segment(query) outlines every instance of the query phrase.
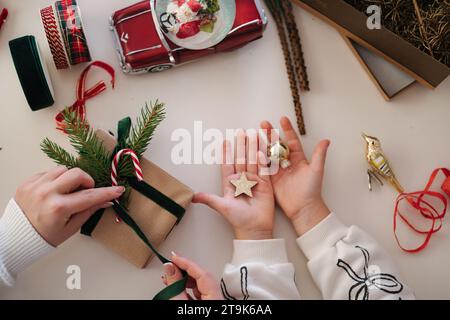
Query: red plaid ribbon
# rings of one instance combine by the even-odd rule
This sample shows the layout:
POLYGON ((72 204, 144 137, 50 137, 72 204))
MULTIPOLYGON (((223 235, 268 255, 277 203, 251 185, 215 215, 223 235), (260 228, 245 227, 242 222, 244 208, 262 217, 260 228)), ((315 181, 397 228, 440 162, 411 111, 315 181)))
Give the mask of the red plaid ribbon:
MULTIPOLYGON (((113 68, 108 64, 104 62, 100 61, 94 61, 85 68, 82 73, 78 81, 77 86, 77 99, 74 103, 69 109, 70 111, 74 111, 77 113, 80 120, 86 120, 86 108, 85 104, 87 100, 96 96, 107 89, 106 85, 104 81, 99 81, 92 87, 86 90, 86 79, 88 74, 92 67, 97 67, 102 69, 106 71, 111 77, 111 83, 113 90, 115 83, 115 72, 113 68)), ((61 130, 65 132, 65 125, 64 116, 63 112, 59 112, 55 118, 58 130, 61 130)))
POLYGON ((56 1, 55 6, 60 22, 62 32, 68 54, 72 65, 92 61, 84 32, 78 6, 75 0, 64 0, 62 1, 56 1))

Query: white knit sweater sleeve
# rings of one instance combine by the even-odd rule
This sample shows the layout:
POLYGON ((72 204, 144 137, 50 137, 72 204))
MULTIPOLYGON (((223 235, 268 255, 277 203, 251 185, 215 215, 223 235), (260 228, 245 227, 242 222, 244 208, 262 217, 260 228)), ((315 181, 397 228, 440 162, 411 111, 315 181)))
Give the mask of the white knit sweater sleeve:
POLYGON ((378 300, 383 299, 415 299, 414 294, 401 278, 398 271, 388 256, 378 244, 367 234, 356 226, 348 227, 341 222, 336 215, 332 213, 306 234, 296 240, 298 244, 309 261, 308 268, 316 284, 322 293, 324 299, 378 300))
POLYGON ((296 287, 294 278, 295 274, 294 268, 292 264, 288 262, 284 239, 272 239, 270 240, 234 240, 234 251, 231 263, 227 264, 225 267, 221 284, 222 293, 226 299, 236 300, 259 299, 263 300, 276 299, 301 299, 296 287))
POLYGON ((34 262, 54 249, 54 247, 47 243, 34 228, 13 198, 11 199, 6 208, 3 215, 0 219, 0 285, 13 286, 16 275, 34 262))

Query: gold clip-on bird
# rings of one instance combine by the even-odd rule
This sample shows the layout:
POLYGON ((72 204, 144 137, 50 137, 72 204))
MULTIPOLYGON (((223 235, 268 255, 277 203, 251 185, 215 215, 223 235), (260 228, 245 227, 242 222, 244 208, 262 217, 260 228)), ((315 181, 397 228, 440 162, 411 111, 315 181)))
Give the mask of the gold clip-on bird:
POLYGON ((371 168, 367 170, 369 190, 372 190, 372 177, 374 177, 382 186, 383 184, 380 178, 381 177, 387 180, 399 193, 403 193, 405 191, 396 178, 391 168, 387 159, 382 150, 381 145, 379 139, 375 137, 369 136, 363 133, 362 135, 366 143, 366 158, 371 168))

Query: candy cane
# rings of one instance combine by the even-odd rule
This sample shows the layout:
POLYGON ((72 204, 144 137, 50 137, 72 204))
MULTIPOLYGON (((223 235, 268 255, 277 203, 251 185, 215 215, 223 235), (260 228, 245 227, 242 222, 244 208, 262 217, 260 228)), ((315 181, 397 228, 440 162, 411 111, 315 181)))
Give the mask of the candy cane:
POLYGON ((132 159, 135 171, 135 174, 138 180, 141 181, 143 180, 143 175, 139 160, 136 154, 133 150, 129 149, 123 149, 119 151, 118 151, 114 157, 112 162, 111 175, 112 186, 116 186, 118 185, 117 180, 117 176, 118 164, 120 159, 122 155, 129 155, 132 159))

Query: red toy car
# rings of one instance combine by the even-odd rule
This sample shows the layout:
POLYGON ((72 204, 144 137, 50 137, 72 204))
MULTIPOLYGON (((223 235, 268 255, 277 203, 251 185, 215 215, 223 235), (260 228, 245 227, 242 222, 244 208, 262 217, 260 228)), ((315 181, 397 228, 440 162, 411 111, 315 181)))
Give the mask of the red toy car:
POLYGON ((201 50, 191 50, 180 47, 173 43, 161 32, 154 9, 154 0, 145 0, 115 12, 110 19, 111 29, 114 35, 116 47, 119 57, 121 66, 124 72, 133 74, 147 72, 159 72, 218 52, 229 51, 239 48, 252 41, 261 38, 267 24, 267 18, 259 0, 236 0, 236 15, 233 27, 224 40, 215 46, 201 50))

